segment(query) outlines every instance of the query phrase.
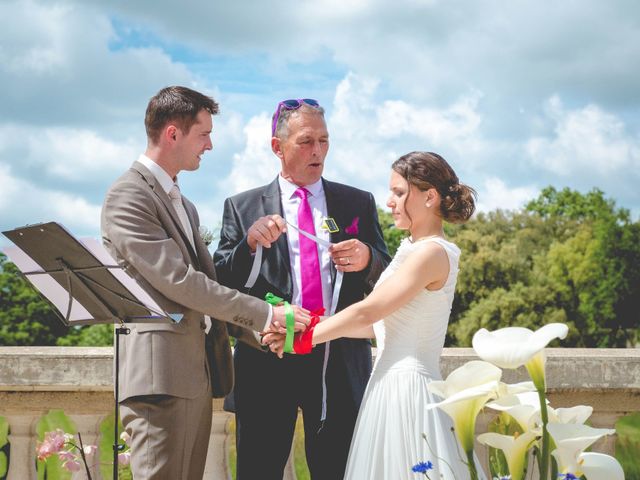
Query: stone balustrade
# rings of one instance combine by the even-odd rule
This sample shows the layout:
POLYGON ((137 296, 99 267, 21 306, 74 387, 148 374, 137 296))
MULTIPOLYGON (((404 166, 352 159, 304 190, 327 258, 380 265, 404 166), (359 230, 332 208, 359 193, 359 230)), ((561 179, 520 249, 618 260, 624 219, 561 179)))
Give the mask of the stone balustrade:
MULTIPOLYGON (((105 417, 113 413, 112 368, 112 347, 0 347, 0 416, 5 417, 10 427, 9 441, 11 446, 8 480, 27 480, 36 478, 34 455, 36 442, 35 427, 40 417, 52 409, 63 409, 75 423, 86 443, 95 443, 99 434, 99 426, 105 417)), ((632 412, 640 412, 640 349, 547 349, 547 379, 550 402, 555 408, 582 404, 594 406, 594 412, 590 420, 593 426, 613 428, 618 418, 632 412)), ((205 479, 230 479, 228 463, 229 431, 230 414, 223 411, 221 400, 214 400, 214 412, 205 479)), ((476 357, 471 349, 444 349, 442 360, 443 375, 476 357)), ((604 439, 594 446, 594 450, 614 454, 615 439, 613 435, 604 439)), ((511 383, 528 379, 524 369, 505 372, 504 381, 511 383)), ((484 413, 479 420, 478 431, 484 431, 491 418, 489 413, 484 413)), ((285 479, 294 479, 295 475, 290 463, 285 479)), ((480 458, 484 461, 486 456, 479 447, 480 458)))

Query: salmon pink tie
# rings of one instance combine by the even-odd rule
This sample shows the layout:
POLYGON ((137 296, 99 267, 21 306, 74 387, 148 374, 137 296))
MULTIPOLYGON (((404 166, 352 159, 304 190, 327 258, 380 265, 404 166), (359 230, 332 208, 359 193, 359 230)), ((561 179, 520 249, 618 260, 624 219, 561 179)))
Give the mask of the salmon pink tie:
MULTIPOLYGON (((299 235, 302 304, 303 308, 310 310, 315 310, 323 307, 322 287, 317 244, 303 235, 299 235)), ((308 199, 309 192, 304 188, 300 187, 294 192, 300 199, 300 203, 298 209, 298 228, 310 234, 315 235, 315 228, 312 214, 308 199)))

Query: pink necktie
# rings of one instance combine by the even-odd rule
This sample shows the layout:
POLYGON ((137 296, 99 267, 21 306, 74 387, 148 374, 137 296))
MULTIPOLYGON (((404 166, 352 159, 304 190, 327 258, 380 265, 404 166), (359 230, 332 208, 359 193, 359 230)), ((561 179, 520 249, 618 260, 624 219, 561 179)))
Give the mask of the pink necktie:
MULTIPOLYGON (((302 306, 309 310, 314 310, 323 307, 323 302, 320 269, 317 246, 315 242, 299 234, 300 254, 300 261, 302 292, 302 306)), ((296 190, 295 194, 301 199, 298 209, 298 227, 308 233, 315 235, 315 228, 312 213, 308 201, 308 191, 301 187, 296 190)))

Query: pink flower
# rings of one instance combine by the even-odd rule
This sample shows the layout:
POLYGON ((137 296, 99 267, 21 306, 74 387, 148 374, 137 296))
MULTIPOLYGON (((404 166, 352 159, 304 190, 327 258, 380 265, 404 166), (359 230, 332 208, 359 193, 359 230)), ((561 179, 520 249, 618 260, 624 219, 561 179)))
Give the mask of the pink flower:
POLYGON ((130 464, 130 458, 131 456, 130 451, 126 451, 128 452, 119 453, 118 456, 118 464, 122 466, 125 466, 130 464))
POLYGON ((37 456, 38 460, 44 460, 56 452, 52 449, 52 445, 47 442, 38 442, 36 449, 37 456))
POLYGON ((97 446, 95 445, 85 445, 83 449, 85 455, 89 456, 94 454, 97 450, 97 446))
POLYGON ((61 461, 63 462, 70 461, 75 461, 77 456, 70 451, 60 451, 62 452, 58 452, 58 456, 61 461))
POLYGON ((345 228, 345 233, 349 234, 350 235, 357 235, 359 231, 358 227, 359 221, 359 217, 355 217, 350 225, 345 228))
POLYGON ((60 429, 56 429, 55 431, 47 432, 45 434, 44 441, 37 444, 36 451, 39 460, 44 460, 50 456, 61 451, 64 447, 65 443, 70 438, 60 429))
POLYGON ((45 433, 45 442, 48 441, 52 446, 56 452, 62 450, 64 447, 65 442, 69 439, 67 434, 65 434, 63 430, 59 429, 54 430, 56 431, 50 432, 45 433))
POLYGON ((80 462, 73 460, 69 460, 64 462, 62 466, 69 471, 74 472, 80 471, 82 469, 82 465, 80 462))

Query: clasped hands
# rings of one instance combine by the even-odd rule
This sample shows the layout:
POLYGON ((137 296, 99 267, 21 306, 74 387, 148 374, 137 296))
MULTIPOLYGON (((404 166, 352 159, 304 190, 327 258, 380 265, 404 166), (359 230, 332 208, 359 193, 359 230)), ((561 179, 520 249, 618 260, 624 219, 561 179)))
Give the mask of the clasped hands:
MULTIPOLYGON (((261 342, 280 358, 282 358, 284 353, 284 348, 286 337, 286 328, 276 321, 272 321, 269 327, 266 331, 261 332, 261 342)), ((304 328, 300 330, 296 330, 297 334, 299 334, 305 330, 310 319, 307 309, 304 311, 307 312, 307 324, 305 324, 304 328)), ((298 318, 296 315, 296 328, 298 325, 298 318)), ((282 307, 273 307, 276 308, 284 308, 282 307)), ((301 308, 296 306, 293 308, 301 308)))
POLYGON ((277 322, 272 322, 268 329, 261 333, 263 344, 268 346, 272 352, 277 354, 279 358, 282 358, 284 353, 306 354, 311 353, 313 346, 313 337, 315 329, 321 318, 324 313, 324 308, 320 308, 310 312, 311 321, 305 329, 294 333, 293 338, 287 337, 287 329, 277 322))

